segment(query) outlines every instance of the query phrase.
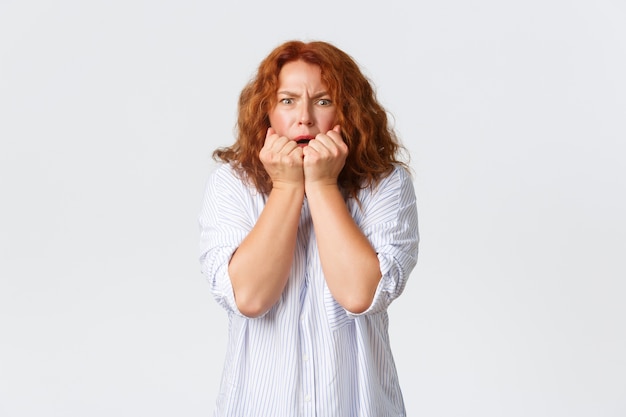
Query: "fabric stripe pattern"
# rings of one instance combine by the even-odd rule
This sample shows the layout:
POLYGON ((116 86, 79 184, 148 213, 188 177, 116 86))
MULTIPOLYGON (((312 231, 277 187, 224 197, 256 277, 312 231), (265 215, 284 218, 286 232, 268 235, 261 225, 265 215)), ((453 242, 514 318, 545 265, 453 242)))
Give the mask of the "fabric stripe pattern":
POLYGON ((417 261, 419 239, 416 200, 410 174, 403 168, 397 167, 373 189, 362 189, 359 194, 360 204, 350 198, 346 203, 353 217, 378 254, 382 276, 372 303, 364 313, 356 314, 347 311, 336 302, 325 283, 306 197, 302 207, 297 239, 297 246, 288 282, 279 301, 261 317, 247 318, 237 309, 228 272, 229 259, 254 225, 265 205, 266 197, 241 180, 229 164, 220 164, 209 177, 199 217, 201 270, 215 299, 226 311, 229 323, 228 343, 220 389, 214 413, 214 417, 293 417, 297 416, 352 417, 398 417, 407 415, 389 342, 387 307, 403 292, 407 280, 417 261))

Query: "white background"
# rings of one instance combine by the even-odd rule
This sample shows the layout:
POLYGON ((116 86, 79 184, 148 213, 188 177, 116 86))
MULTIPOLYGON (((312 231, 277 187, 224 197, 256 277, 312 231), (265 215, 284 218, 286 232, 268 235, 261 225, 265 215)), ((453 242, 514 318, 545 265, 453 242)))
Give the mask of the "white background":
POLYGON ((376 85, 380 100, 393 116, 402 139, 411 151, 416 177, 422 239, 420 259, 402 297, 390 307, 391 337, 409 416, 626 417, 626 168, 626 4, 619 0, 439 1, 227 1, 22 1, 0 0, 0 417, 209 416, 215 401, 226 340, 226 316, 212 299, 197 262, 197 214, 214 147, 232 143, 237 96, 262 59, 276 45, 292 38, 329 40, 353 56, 376 85))

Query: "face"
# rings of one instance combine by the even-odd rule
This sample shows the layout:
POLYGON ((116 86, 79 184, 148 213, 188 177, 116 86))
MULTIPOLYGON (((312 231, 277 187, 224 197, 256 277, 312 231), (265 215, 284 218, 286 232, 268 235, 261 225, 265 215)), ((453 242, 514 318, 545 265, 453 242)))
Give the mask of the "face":
POLYGON ((296 141, 303 147, 319 133, 326 133, 336 125, 336 108, 329 95, 321 79, 321 70, 319 66, 300 61, 293 61, 284 65, 280 71, 276 105, 269 113, 270 124, 277 134, 296 141))

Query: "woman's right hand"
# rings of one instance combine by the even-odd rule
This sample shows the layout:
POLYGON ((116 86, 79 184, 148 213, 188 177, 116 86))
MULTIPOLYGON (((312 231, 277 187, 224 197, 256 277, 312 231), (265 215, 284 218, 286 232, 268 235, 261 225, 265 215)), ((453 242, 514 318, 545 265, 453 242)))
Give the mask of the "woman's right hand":
POLYGON ((289 186, 304 186, 303 155, 302 148, 298 147, 296 142, 285 137, 277 134, 274 129, 270 127, 267 132, 264 145, 259 154, 260 159, 263 165, 271 179, 274 187, 289 186))

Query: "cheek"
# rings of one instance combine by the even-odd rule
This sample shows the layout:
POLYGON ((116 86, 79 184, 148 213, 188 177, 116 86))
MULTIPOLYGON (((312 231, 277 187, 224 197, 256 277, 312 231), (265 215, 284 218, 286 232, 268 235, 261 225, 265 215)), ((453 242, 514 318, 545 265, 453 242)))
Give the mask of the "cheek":
POLYGON ((323 122, 326 131, 331 130, 338 122, 338 118, 337 114, 335 112, 324 115, 323 122))
POLYGON ((284 132, 279 132, 286 128, 288 124, 288 119, 287 121, 286 115, 276 111, 274 111, 269 114, 269 118, 270 124, 277 132, 277 133, 281 134, 284 132))

